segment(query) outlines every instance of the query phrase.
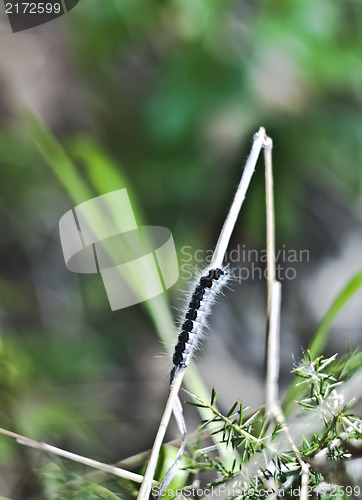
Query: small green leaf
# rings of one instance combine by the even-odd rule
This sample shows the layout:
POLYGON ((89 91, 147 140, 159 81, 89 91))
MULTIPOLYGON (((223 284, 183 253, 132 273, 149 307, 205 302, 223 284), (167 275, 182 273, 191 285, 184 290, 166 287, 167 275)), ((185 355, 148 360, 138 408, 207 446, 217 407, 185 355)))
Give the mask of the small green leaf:
POLYGON ((243 418, 243 405, 242 401, 240 401, 239 414, 239 426, 243 425, 242 424, 243 418))
POLYGON ((198 429, 199 431, 204 430, 207 426, 214 421, 214 418, 212 418, 204 422, 203 423, 198 429))
POLYGON ((259 415, 259 411, 260 410, 256 411, 243 423, 243 427, 249 426, 252 422, 254 422, 259 415))
POLYGON ((217 396, 217 390, 216 392, 215 387, 212 388, 211 400, 210 403, 212 407, 215 404, 217 396))
POLYGON ((236 401, 233 405, 229 411, 227 415, 227 419, 228 418, 233 414, 235 409, 238 404, 238 401, 236 401))
POLYGON ((193 406, 203 408, 207 408, 207 405, 203 404, 204 403, 199 403, 187 401, 186 403, 193 406))

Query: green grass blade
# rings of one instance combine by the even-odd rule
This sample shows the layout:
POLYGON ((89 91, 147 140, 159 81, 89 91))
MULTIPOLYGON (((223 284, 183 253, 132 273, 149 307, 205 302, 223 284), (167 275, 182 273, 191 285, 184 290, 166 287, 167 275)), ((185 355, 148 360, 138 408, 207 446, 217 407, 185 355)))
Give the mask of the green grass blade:
POLYGON ((108 489, 104 487, 93 483, 91 487, 91 489, 90 493, 95 495, 101 499, 104 500, 119 500, 120 497, 112 492, 108 489))
POLYGON ((99 195, 107 193, 118 189, 127 188, 128 193, 132 202, 132 207, 139 225, 143 225, 142 210, 137 205, 137 198, 132 190, 132 184, 123 169, 120 163, 115 163, 103 148, 99 145, 85 136, 81 136, 71 141, 69 150, 76 159, 81 161, 87 177, 94 188, 99 195))
MULTIPOLYGON (((100 194, 124 187, 131 193, 129 182, 119 168, 115 168, 111 161, 102 151, 100 147, 91 144, 90 139, 81 139, 72 143, 70 149, 77 159, 84 160, 86 179, 83 178, 71 159, 42 120, 28 109, 21 113, 21 120, 27 133, 46 163, 51 169, 59 180, 74 203, 78 204, 100 194), (85 182, 89 179, 89 185, 85 182), (94 185, 94 191, 90 186, 94 185)), ((163 294, 150 301, 143 303, 153 322, 159 337, 165 343, 165 348, 172 352, 172 344, 176 336, 176 328, 166 298, 163 294)), ((185 373, 185 385, 194 392, 204 397, 208 396, 208 390, 203 381, 196 366, 192 364, 185 373)), ((138 223, 143 220, 141 210, 137 208, 135 198, 133 195, 132 203, 138 223)), ((205 416, 200 412, 201 418, 205 416)))
POLYGON ((47 127, 41 119, 29 111, 22 111, 21 116, 22 122, 31 140, 38 150, 40 154, 52 170, 63 186, 72 200, 77 204, 92 198, 94 194, 81 177, 72 161, 47 127))
MULTIPOLYGON (((362 285, 362 271, 360 271, 352 277, 333 302, 320 324, 308 349, 312 358, 314 358, 321 354, 327 342, 332 323, 338 313, 346 303, 362 285)), ((300 381, 300 377, 295 376, 293 379, 283 403, 284 410, 287 411, 302 389, 295 385, 300 381)))
POLYGON ((339 311, 350 298, 362 285, 362 271, 361 271, 354 275, 340 293, 339 293, 321 322, 310 345, 309 350, 313 358, 321 354, 327 342, 332 322, 339 311))

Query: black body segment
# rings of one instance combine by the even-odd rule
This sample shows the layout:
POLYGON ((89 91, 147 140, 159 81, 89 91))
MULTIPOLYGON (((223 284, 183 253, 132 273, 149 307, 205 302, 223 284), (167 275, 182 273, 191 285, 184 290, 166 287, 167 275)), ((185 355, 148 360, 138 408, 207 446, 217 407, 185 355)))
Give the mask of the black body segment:
POLYGON ((211 269, 206 276, 201 277, 192 295, 185 317, 181 332, 178 338, 173 357, 173 362, 174 366, 171 373, 171 382, 178 367, 186 367, 185 363, 184 354, 187 342, 188 342, 194 326, 194 322, 197 318, 199 310, 207 288, 211 289, 214 281, 219 279, 225 272, 221 269, 217 268, 215 269, 211 269))

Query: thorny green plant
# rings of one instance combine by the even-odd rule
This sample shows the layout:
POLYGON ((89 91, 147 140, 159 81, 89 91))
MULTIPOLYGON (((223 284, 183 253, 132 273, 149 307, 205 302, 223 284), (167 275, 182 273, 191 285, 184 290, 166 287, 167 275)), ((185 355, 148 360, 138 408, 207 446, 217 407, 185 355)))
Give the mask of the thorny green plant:
MULTIPOLYGON (((217 478, 205 483, 204 491, 225 483, 231 478, 242 475, 239 487, 243 492, 241 496, 234 496, 235 499, 258 500, 262 498, 299 498, 298 494, 300 485, 300 465, 293 451, 286 449, 275 449, 273 443, 281 433, 280 425, 271 423, 263 408, 246 415, 247 410, 240 401, 236 401, 227 413, 223 414, 216 408, 217 392, 213 387, 209 403, 189 391, 185 391, 194 401, 187 401, 191 405, 203 408, 211 413, 210 418, 202 422, 199 431, 205 431, 213 422, 219 425, 212 433, 219 436, 219 441, 229 449, 234 458, 228 467, 218 457, 214 445, 202 448, 198 445, 190 447, 191 461, 185 469, 190 473, 191 483, 183 488, 185 497, 191 493, 193 487, 192 478, 201 481, 206 472, 212 472, 217 478), (272 453, 265 466, 252 476, 242 472, 245 465, 255 454, 263 454, 268 451, 272 453)), ((297 383, 303 387, 304 395, 297 403, 299 407, 298 418, 308 417, 308 412, 319 409, 322 416, 322 424, 318 432, 306 433, 299 449, 304 460, 310 464, 309 493, 311 498, 329 499, 344 498, 358 498, 361 493, 360 482, 348 472, 348 466, 359 459, 355 450, 361 450, 362 436, 362 419, 354 411, 348 400, 345 404, 339 405, 337 389, 343 389, 343 384, 362 368, 362 353, 357 350, 339 358, 335 355, 328 358, 321 356, 313 359, 309 351, 305 353, 304 359, 294 371, 301 381, 297 383)))

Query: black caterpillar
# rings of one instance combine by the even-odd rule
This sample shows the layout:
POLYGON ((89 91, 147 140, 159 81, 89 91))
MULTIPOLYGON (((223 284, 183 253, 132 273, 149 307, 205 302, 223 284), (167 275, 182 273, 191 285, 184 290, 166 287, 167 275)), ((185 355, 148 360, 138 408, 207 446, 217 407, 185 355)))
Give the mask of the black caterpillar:
MULTIPOLYGON (((191 336, 196 335, 194 331, 194 324, 195 320, 200 321, 202 313, 200 310, 201 304, 207 290, 212 288, 214 282, 220 279, 225 273, 222 269, 218 268, 214 269, 211 269, 206 276, 201 277, 193 293, 185 316, 185 320, 181 328, 181 332, 178 339, 173 356, 173 368, 171 374, 171 382, 178 368, 185 368, 189 358, 190 352, 184 353, 191 336)), ((194 339, 192 341, 193 344, 194 339)))

